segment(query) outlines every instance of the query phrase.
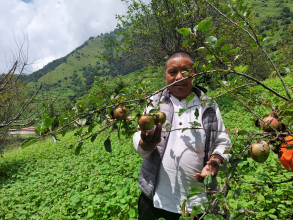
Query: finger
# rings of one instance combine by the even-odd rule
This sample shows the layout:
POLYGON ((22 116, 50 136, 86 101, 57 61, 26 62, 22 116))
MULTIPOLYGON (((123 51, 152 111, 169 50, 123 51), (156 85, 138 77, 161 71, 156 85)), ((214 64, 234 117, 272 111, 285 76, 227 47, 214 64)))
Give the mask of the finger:
POLYGON ((197 174, 193 175, 196 180, 200 182, 203 182, 205 177, 199 173, 195 173, 197 174))
POLYGON ((154 132, 153 140, 156 141, 160 141, 161 139, 161 135, 162 127, 161 123, 157 123, 156 128, 154 132))

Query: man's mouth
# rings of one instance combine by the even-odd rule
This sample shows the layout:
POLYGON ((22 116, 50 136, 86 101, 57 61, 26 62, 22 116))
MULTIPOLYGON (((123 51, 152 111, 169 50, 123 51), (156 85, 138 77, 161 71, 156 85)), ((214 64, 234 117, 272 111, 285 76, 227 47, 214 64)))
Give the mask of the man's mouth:
POLYGON ((186 84, 181 84, 183 83, 179 84, 175 84, 172 86, 186 86, 186 84))

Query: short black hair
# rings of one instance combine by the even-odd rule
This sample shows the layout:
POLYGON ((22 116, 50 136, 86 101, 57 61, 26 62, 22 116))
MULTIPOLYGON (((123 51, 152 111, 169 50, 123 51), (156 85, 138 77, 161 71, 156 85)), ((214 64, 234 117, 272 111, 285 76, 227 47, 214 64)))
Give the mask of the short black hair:
POLYGON ((193 65, 195 61, 194 60, 193 56, 189 53, 185 51, 177 51, 173 53, 168 57, 167 61, 166 59, 165 67, 165 71, 167 67, 167 64, 171 59, 181 57, 188 58, 192 61, 193 65))

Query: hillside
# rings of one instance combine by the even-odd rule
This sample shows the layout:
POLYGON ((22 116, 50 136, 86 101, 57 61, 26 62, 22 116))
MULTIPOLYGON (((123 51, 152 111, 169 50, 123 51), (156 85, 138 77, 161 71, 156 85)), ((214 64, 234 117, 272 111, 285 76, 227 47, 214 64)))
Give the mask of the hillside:
MULTIPOLYGON (((118 28, 113 32, 90 38, 79 47, 64 57, 58 59, 48 64, 42 69, 31 74, 25 79, 33 89, 43 83, 43 96, 49 95, 51 97, 59 96, 73 101, 80 97, 88 91, 94 81, 95 76, 108 78, 112 80, 115 76, 126 75, 142 68, 143 64, 137 62, 136 58, 128 54, 122 54, 114 50, 118 43, 117 39, 118 28), (111 44, 111 48, 105 46, 111 44)), ((287 0, 282 0, 278 1, 270 0, 266 1, 262 0, 247 0, 252 10, 254 17, 254 22, 259 32, 265 37, 270 37, 265 42, 265 47, 272 56, 275 62, 281 67, 289 67, 293 64, 292 41, 293 27, 292 23, 293 17, 293 5, 291 1, 287 0)))
POLYGON ((74 100, 88 90, 94 81, 94 76, 106 77, 114 77, 120 75, 125 75, 133 71, 140 69, 141 67, 140 63, 133 62, 133 58, 126 55, 118 54, 112 49, 112 51, 105 47, 105 44, 114 42, 113 41, 117 35, 118 29, 108 34, 104 34, 97 37, 92 37, 79 47, 66 56, 56 60, 48 64, 42 69, 33 73, 25 78, 30 87, 37 87, 41 84, 43 84, 44 94, 48 94, 51 96, 59 96, 69 98, 70 100, 74 100))

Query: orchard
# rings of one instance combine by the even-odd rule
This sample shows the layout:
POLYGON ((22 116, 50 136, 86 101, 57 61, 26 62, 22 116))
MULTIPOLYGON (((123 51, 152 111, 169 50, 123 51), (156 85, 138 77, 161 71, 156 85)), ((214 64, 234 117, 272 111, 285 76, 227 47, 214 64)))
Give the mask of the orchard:
MULTIPOLYGON (((130 1, 128 15, 118 17, 125 28, 124 37, 119 50, 137 51, 143 57, 143 51, 149 50, 153 56, 147 58, 152 61, 158 61, 166 59, 165 55, 180 49, 188 51, 196 57, 195 65, 196 73, 187 73, 183 80, 191 77, 195 85, 206 89, 210 100, 200 100, 207 106, 216 101, 221 109, 227 132, 233 142, 226 153, 232 155, 226 169, 220 172, 217 178, 220 188, 203 206, 193 207, 192 213, 187 213, 182 203, 182 219, 191 219, 198 214, 202 214, 202 219, 293 219, 293 186, 293 109, 292 92, 288 89, 293 83, 291 72, 284 76, 265 48, 264 44, 267 39, 257 32, 251 17, 251 10, 243 0, 223 1, 182 1, 174 0, 166 1, 152 0, 149 5, 140 1, 130 1), (274 76, 266 82, 257 75, 262 66, 274 76), (152 47, 144 47, 137 45, 145 40, 153 42, 152 47), (221 208, 218 213, 212 212, 217 205, 221 208), (135 36, 141 36, 140 42, 136 40, 135 36), (170 3, 167 9, 166 2, 170 3), (183 15, 177 17, 173 14, 183 15), (165 39, 167 35, 171 40, 165 39)), ((161 123, 167 131, 172 132, 172 124, 165 123, 166 115, 160 111, 159 105, 153 105, 151 100, 154 95, 160 93, 172 84, 158 89, 152 88, 150 83, 140 79, 136 84, 123 88, 117 96, 112 96, 109 100, 103 99, 96 100, 95 109, 91 109, 82 101, 78 102, 74 108, 58 117, 59 128, 53 129, 52 124, 55 119, 44 115, 36 130, 39 137, 30 139, 22 144, 24 148, 34 143, 40 138, 47 137, 57 141, 73 130, 77 140, 69 144, 69 148, 74 150, 76 156, 83 151, 83 144, 89 141, 94 144, 96 139, 103 138, 105 153, 111 153, 114 146, 111 141, 113 136, 117 135, 119 139, 130 138, 139 128, 143 130, 151 130, 157 123, 161 123), (145 108, 153 109, 147 114, 144 112, 145 108)), ((209 185, 212 180, 210 176, 204 180, 205 186, 204 190, 209 193, 209 185)), ((199 129, 200 125, 196 122, 191 122, 191 129, 199 129)), ((185 99, 187 104, 195 97, 193 93, 185 99)), ((198 189, 190 189, 190 196, 199 193, 198 189)), ((177 114, 181 114, 187 109, 181 109, 177 114)))

